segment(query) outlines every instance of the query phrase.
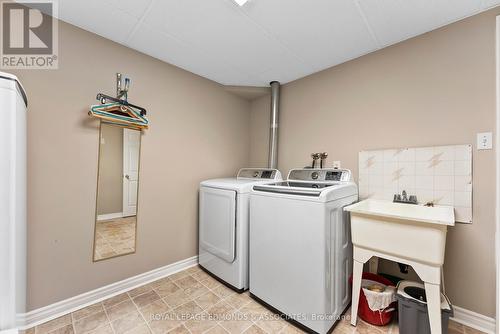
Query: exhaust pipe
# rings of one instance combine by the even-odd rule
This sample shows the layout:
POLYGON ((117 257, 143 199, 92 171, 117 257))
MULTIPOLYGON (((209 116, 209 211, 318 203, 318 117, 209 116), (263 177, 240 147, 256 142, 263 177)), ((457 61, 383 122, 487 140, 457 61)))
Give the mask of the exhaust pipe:
POLYGON ((277 169, 278 155, 278 132, 279 110, 280 88, 280 83, 277 81, 273 81, 270 83, 271 89, 271 108, 270 125, 269 146, 268 167, 273 169, 277 169))

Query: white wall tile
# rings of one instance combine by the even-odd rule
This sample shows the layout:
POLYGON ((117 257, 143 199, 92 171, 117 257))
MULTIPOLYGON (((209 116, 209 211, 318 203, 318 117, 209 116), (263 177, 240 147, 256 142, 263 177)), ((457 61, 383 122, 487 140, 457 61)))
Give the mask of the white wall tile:
POLYGON ((422 189, 433 190, 434 188, 434 176, 432 175, 416 175, 416 179, 415 188, 418 189, 422 189))
POLYGON ((426 147, 422 148, 417 148, 415 149, 416 157, 416 161, 429 161, 433 158, 434 154, 434 150, 433 147, 426 147))
POLYGON ((405 190, 409 196, 416 195, 419 203, 424 204, 431 201, 437 205, 448 205, 456 207, 456 221, 470 223, 472 219, 472 145, 453 145, 446 146, 395 149, 359 152, 360 190, 360 198, 371 198, 387 200, 392 200, 394 195, 405 190))
POLYGON ((429 162, 417 162, 419 161, 415 162, 415 174, 418 175, 433 175, 434 173, 434 172, 433 168, 429 162))
POLYGON ((401 162, 414 162, 415 160, 415 149, 413 148, 405 148, 404 150, 403 148, 398 156, 398 161, 401 162))
POLYGON ((439 160, 441 161, 436 161, 433 169, 434 171, 434 175, 438 175, 443 176, 441 175, 449 176, 453 176, 454 174, 454 161, 439 160))

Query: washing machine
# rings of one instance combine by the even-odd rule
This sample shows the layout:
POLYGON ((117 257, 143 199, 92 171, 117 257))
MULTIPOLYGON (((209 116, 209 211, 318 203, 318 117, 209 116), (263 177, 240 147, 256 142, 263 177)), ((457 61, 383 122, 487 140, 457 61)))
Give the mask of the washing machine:
POLYGON ((358 201, 358 192, 356 184, 351 180, 351 172, 346 169, 294 169, 289 172, 288 180, 262 185, 254 185, 250 200, 249 263, 250 292, 253 297, 281 313, 309 331, 323 334, 328 332, 350 304, 350 290, 348 280, 352 272, 352 247, 348 212, 344 214, 343 207, 358 201))
POLYGON ((275 169, 265 169, 245 168, 240 170, 235 178, 214 179, 201 182, 199 194, 199 265, 214 276, 227 285, 240 292, 248 290, 248 233, 249 211, 249 197, 253 186, 282 180, 281 173, 275 169))

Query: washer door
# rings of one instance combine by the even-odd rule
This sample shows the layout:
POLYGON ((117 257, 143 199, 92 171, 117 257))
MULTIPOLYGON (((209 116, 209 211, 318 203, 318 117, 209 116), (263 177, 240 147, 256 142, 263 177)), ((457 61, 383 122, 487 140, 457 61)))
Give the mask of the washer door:
POLYGON ((235 257, 236 207, 236 192, 231 190, 227 190, 205 187, 201 187, 200 192, 200 205, 199 230, 200 246, 207 251, 224 260, 230 263, 234 261, 235 257))

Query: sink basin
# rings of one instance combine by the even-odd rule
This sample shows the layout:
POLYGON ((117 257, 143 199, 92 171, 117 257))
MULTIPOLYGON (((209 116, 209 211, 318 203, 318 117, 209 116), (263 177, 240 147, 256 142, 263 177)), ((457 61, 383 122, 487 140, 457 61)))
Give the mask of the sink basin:
POLYGON ((454 212, 453 207, 442 206, 428 207, 418 205, 395 203, 389 201, 375 200, 368 199, 343 208, 351 214, 351 229, 353 246, 386 254, 399 258, 437 266, 442 266, 444 259, 447 227, 455 224, 454 212))

